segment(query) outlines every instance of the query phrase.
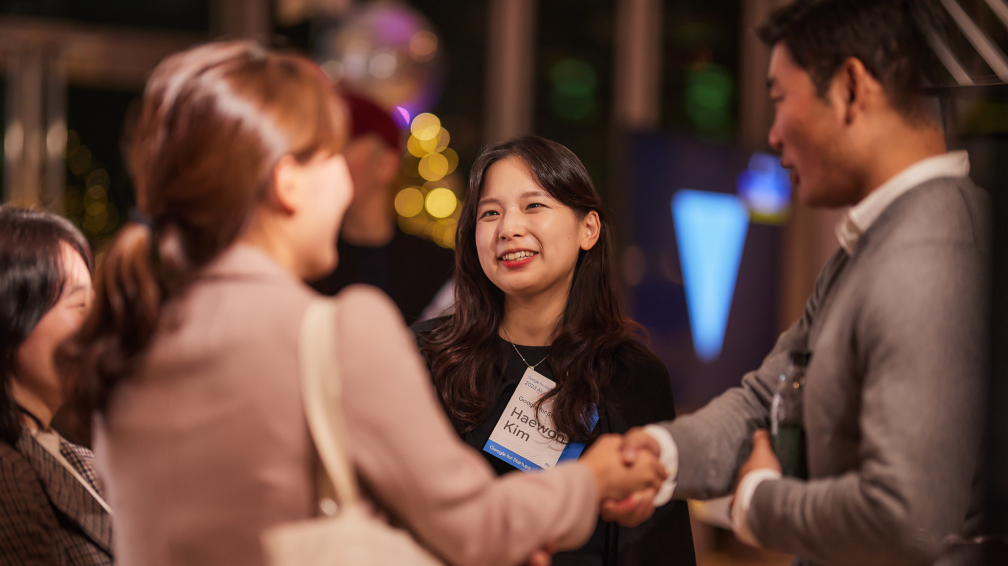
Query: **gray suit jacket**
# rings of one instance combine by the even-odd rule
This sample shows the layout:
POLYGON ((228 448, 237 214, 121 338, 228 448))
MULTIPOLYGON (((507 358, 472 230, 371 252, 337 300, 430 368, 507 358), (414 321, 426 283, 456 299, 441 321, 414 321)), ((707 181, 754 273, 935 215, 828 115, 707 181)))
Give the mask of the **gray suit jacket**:
POLYGON ((707 498, 731 492, 738 469, 750 454, 752 430, 768 427, 769 407, 778 377, 788 362, 788 352, 805 337, 813 353, 804 394, 804 422, 807 438, 809 481, 786 479, 762 482, 755 492, 748 519, 758 540, 766 547, 796 554, 798 563, 860 566, 926 564, 935 558, 946 535, 960 532, 968 518, 980 441, 980 408, 985 384, 988 235, 988 196, 967 179, 932 180, 906 193, 890 205, 861 238, 853 257, 840 249, 824 267, 802 317, 782 335, 759 369, 744 375, 741 386, 727 391, 697 412, 666 424, 679 448, 678 497, 707 498))

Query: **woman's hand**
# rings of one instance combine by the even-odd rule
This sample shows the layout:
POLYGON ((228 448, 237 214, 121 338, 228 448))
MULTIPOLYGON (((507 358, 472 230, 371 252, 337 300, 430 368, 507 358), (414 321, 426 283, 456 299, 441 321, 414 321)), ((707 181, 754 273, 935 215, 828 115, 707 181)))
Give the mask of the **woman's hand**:
POLYGON ((623 443, 622 436, 611 434, 600 436, 578 461, 591 469, 595 477, 600 500, 621 500, 636 492, 648 489, 658 490, 667 476, 664 467, 650 451, 642 450, 631 464, 626 464, 621 451, 623 443))

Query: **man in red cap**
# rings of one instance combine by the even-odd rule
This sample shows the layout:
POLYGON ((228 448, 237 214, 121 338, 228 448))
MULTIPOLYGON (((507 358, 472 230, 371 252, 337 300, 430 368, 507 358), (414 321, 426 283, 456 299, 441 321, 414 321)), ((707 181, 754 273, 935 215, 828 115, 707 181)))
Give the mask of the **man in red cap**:
POLYGON ((402 312, 408 324, 414 323, 450 279, 454 261, 454 253, 430 241, 398 231, 394 210, 395 184, 401 164, 401 146, 402 134, 388 112, 366 98, 344 91, 343 95, 351 114, 351 136, 344 153, 354 185, 354 197, 344 218, 338 243, 339 265, 333 273, 312 284, 322 294, 333 295, 350 284, 363 283, 378 287, 390 296, 402 312))

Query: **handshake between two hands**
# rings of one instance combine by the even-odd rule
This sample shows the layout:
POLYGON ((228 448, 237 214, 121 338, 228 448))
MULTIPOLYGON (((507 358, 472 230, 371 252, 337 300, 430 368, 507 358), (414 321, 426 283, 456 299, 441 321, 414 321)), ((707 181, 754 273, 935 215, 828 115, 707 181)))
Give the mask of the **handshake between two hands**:
MULTIPOLYGON (((611 434, 604 435, 598 439, 579 461, 590 468, 595 476, 602 502, 601 514, 604 520, 617 522, 622 525, 631 527, 636 526, 647 520, 654 512, 654 498, 669 474, 660 460, 661 451, 659 443, 641 428, 633 428, 623 436, 611 434)), ((736 484, 750 472, 764 468, 780 470, 780 465, 773 451, 767 431, 758 429, 753 436, 753 448, 748 459, 738 472, 736 484)), ((529 560, 528 566, 550 566, 553 549, 547 548, 536 552, 529 560)))
MULTIPOLYGON (((606 470, 609 475, 600 475, 597 471, 602 499, 602 517, 608 521, 616 521, 622 525, 632 527, 641 524, 653 514, 655 496, 670 472, 660 462, 661 450, 658 442, 641 428, 633 428, 625 436, 607 435, 599 439, 592 448, 598 447, 598 453, 594 455, 589 451, 581 461, 592 466, 586 459, 597 456, 603 466, 613 466, 615 461, 623 465, 606 470), (607 481, 611 481, 611 485, 603 485, 607 481)), ((773 469, 780 473, 782 467, 773 451, 768 431, 761 429, 754 432, 751 455, 738 471, 736 487, 748 473, 761 469, 773 469)))
MULTIPOLYGON (((654 512, 654 498, 669 474, 660 461, 660 446, 652 437, 639 428, 634 428, 625 435, 607 434, 599 437, 578 461, 593 471, 601 500, 601 514, 604 520, 616 521, 625 526, 637 526, 649 518, 654 512)), ((537 551, 529 559, 526 566, 550 566, 554 548, 548 547, 537 551)))

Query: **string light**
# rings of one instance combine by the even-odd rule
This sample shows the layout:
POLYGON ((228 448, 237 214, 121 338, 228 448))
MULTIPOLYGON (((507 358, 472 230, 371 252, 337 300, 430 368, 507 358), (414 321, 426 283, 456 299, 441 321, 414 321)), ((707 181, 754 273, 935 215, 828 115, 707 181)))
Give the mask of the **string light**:
POLYGON ((407 187, 399 192, 395 199, 395 209, 400 216, 407 217, 414 217, 423 211, 425 201, 424 196, 420 189, 416 187, 407 187))
POLYGON ((117 207, 107 198, 111 180, 107 171, 102 164, 96 161, 90 149, 81 143, 80 136, 75 131, 69 130, 66 137, 66 157, 67 167, 73 175, 84 183, 83 189, 79 185, 67 187, 64 200, 65 213, 77 221, 88 235, 97 239, 98 244, 107 239, 98 236, 112 233, 119 225, 120 216, 117 207))
POLYGON ((453 213, 457 205, 457 200, 454 194, 450 189, 444 188, 438 188, 433 190, 427 195, 425 207, 428 212, 432 217, 440 219, 446 218, 453 213))
POLYGON ((439 153, 431 153, 422 158, 418 167, 421 177, 429 181, 436 181, 442 179, 448 174, 449 163, 446 157, 439 153))
POLYGON ((410 135, 406 144, 407 153, 403 161, 402 170, 405 176, 414 178, 419 177, 427 181, 421 186, 406 186, 400 190, 395 199, 399 227, 404 233, 426 236, 442 247, 450 248, 454 247, 460 208, 458 199, 446 178, 458 167, 458 154, 449 147, 451 137, 449 131, 441 125, 440 119, 432 113, 423 113, 415 116, 410 124, 410 135))
POLYGON ((436 137, 441 128, 440 119, 436 116, 429 113, 422 113, 415 117, 411 125, 411 132, 420 141, 428 140, 436 137))

